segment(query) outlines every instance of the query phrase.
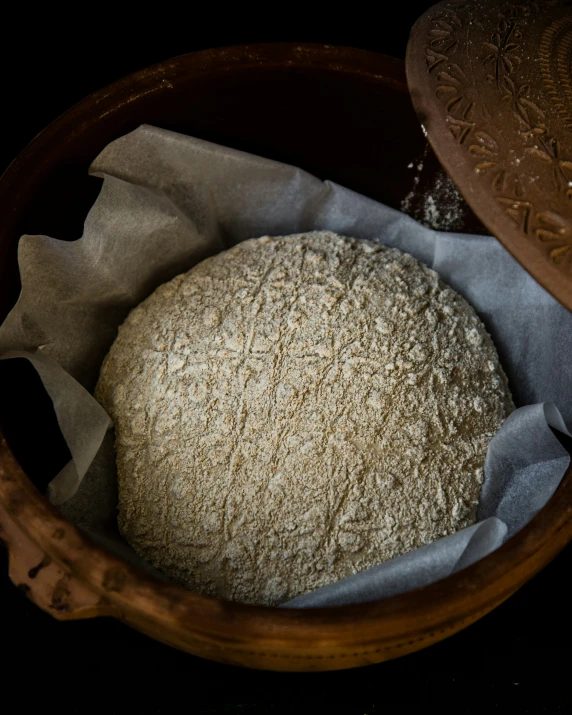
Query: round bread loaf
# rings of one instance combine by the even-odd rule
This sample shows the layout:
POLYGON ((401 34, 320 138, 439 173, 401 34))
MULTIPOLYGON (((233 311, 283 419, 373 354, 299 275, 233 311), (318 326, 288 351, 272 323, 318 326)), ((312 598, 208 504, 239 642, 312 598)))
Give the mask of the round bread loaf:
POLYGON ((122 534, 140 555, 184 586, 200 592, 249 603, 273 605, 385 561, 474 523, 488 443, 514 406, 493 342, 471 306, 419 261, 399 250, 322 231, 297 235, 251 239, 205 261, 160 287, 129 314, 102 366, 96 396, 114 421, 119 485, 119 524, 122 534))

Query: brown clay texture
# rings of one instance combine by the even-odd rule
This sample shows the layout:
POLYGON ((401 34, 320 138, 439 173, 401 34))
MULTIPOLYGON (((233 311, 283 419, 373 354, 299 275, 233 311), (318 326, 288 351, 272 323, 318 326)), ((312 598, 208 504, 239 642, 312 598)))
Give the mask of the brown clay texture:
POLYGON ((407 52, 407 79, 415 108, 435 153, 478 217, 535 279, 566 307, 572 310, 572 5, 566 0, 540 0, 524 2, 499 2, 495 0, 440 2, 423 15, 413 28, 407 52))

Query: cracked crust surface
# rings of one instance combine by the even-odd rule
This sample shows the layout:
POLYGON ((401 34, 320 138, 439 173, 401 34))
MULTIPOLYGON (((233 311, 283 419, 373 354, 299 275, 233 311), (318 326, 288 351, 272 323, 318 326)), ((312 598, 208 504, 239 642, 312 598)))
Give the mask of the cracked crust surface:
POLYGON ((340 237, 326 231, 293 236, 252 239, 207 260, 162 286, 130 313, 102 366, 96 396, 115 422, 119 489, 119 527, 136 551, 179 583, 197 591, 244 602, 274 605, 392 558, 475 522, 487 445, 513 407, 506 380, 491 339, 469 303, 441 282, 438 275, 408 254, 365 241, 340 237))

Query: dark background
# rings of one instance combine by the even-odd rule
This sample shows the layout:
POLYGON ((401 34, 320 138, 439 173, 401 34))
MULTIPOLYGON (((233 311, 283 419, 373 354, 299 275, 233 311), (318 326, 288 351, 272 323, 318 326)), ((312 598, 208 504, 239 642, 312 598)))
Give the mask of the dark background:
MULTIPOLYGON (((72 713, 99 711, 110 713, 172 713, 175 708, 194 713, 336 713, 368 715, 390 711, 408 713, 414 709, 459 713, 570 713, 572 705, 568 675, 571 629, 567 580, 572 564, 572 552, 569 547, 548 567, 499 608, 474 625, 430 649, 390 662, 357 670, 318 674, 283 674, 252 671, 211 663, 165 647, 114 621, 105 619, 60 624, 25 599, 8 580, 6 554, 0 548, 0 650, 4 659, 0 671, 0 712, 13 712, 7 698, 16 698, 18 710, 26 713, 47 705, 72 713)), ((168 20, 179 12, 167 4, 146 20, 143 8, 133 9, 133 19, 126 23, 91 9, 81 16, 57 16, 52 9, 42 18, 35 9, 3 27, 0 42, 1 87, 0 92, 0 173, 33 137, 62 112, 93 91, 129 73, 172 56, 208 47, 266 41, 307 41, 354 46, 403 58, 410 28, 419 14, 431 4, 424 1, 387 5, 381 0, 384 10, 374 17, 350 5, 334 23, 312 22, 289 6, 267 8, 268 14, 242 7, 230 11, 219 7, 219 17, 190 12, 186 21, 168 20)))

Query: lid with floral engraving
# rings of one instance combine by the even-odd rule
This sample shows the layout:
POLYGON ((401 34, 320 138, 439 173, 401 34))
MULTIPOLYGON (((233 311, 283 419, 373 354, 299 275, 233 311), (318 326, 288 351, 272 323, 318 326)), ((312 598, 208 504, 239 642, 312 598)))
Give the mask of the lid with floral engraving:
POLYGON ((543 0, 512 2, 493 0, 444 1, 434 6, 419 19, 411 32, 406 61, 407 77, 413 104, 435 153, 477 216, 537 281, 572 311, 572 3, 568 0, 543 0))

